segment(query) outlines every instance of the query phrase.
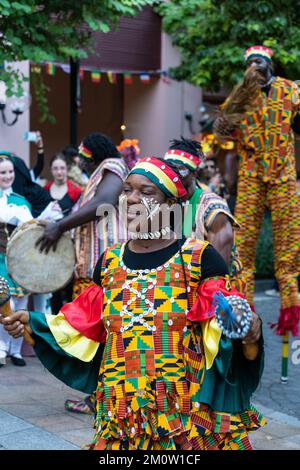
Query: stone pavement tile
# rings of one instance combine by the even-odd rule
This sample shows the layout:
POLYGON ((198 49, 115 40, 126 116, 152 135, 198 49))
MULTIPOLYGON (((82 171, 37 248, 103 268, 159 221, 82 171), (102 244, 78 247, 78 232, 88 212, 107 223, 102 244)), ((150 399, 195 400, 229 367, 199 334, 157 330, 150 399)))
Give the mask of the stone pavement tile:
POLYGON ((0 407, 2 407, 6 404, 23 403, 34 403, 34 401, 31 396, 31 393, 25 392, 18 385, 10 386, 3 385, 1 382, 1 375, 0 378, 0 407))
POLYGON ((263 430, 264 434, 267 439, 269 438, 274 439, 279 438, 283 438, 296 435, 300 433, 300 427, 298 426, 293 426, 286 424, 281 421, 277 421, 267 417, 267 423, 263 430))
POLYGON ((21 418, 25 419, 35 417, 39 417, 58 414, 61 412, 45 404, 38 403, 35 401, 31 403, 14 404, 16 403, 10 404, 5 404, 5 411, 21 418))
POLYGON ((75 445, 81 448, 92 442, 94 435, 94 430, 92 426, 88 427, 90 428, 83 428, 79 430, 72 430, 56 433, 60 436, 65 440, 70 442, 75 445))
POLYGON ((76 446, 55 435, 51 433, 38 428, 33 427, 31 428, 16 432, 12 432, 8 434, 0 436, 0 446, 4 447, 4 449, 13 450, 78 450, 78 446, 76 446))
POLYGON ((29 423, 25 421, 2 410, 0 410, 0 436, 3 436, 9 433, 16 433, 16 432, 25 430, 34 427, 29 423))
POLYGON ((53 433, 63 432, 64 431, 90 428, 90 424, 86 424, 80 420, 75 418, 66 412, 62 414, 56 414, 47 416, 33 417, 28 417, 27 421, 35 425, 36 426, 49 431, 53 433))
POLYGON ((293 444, 290 439, 291 438, 279 439, 269 439, 269 440, 256 436, 251 436, 250 440, 255 451, 256 450, 300 450, 300 445, 296 444, 293 444))
POLYGON ((291 436, 287 437, 281 439, 282 444, 290 450, 300 450, 300 434, 299 434, 291 436))

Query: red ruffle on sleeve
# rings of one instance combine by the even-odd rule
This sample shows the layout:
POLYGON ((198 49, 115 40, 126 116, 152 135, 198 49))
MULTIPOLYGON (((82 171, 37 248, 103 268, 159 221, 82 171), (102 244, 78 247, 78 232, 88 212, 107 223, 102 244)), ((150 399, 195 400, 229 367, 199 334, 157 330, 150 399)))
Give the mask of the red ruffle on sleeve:
POLYGON ((92 285, 84 290, 77 298, 70 303, 66 304, 61 308, 60 312, 63 313, 69 324, 87 338, 100 343, 105 343, 106 337, 106 331, 102 319, 103 297, 103 293, 102 288, 96 285, 92 285))
POLYGON ((68 194, 71 199, 73 202, 77 202, 82 192, 82 190, 79 186, 75 184, 71 181, 67 179, 68 194))
POLYGON ((245 298, 237 289, 231 287, 228 279, 224 278, 220 278, 218 279, 210 279, 201 283, 197 290, 197 297, 196 301, 193 306, 187 314, 187 319, 197 322, 206 320, 211 319, 215 316, 215 310, 213 306, 213 295, 218 292, 221 292, 225 297, 231 295, 235 295, 240 297, 245 298))

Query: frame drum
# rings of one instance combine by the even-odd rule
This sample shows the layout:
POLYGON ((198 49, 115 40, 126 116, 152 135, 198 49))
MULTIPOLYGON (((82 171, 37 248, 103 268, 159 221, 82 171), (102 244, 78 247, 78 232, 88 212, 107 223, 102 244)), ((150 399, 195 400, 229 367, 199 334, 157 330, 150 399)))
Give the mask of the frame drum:
POLYGON ((67 234, 63 234, 59 240, 55 252, 51 248, 48 254, 41 253, 35 244, 38 239, 44 232, 44 227, 40 225, 34 219, 21 225, 15 229, 10 238, 7 245, 7 265, 8 271, 12 278, 23 288, 32 293, 48 293, 53 292, 62 288, 70 281, 73 275, 75 267, 75 250, 71 237, 67 234))

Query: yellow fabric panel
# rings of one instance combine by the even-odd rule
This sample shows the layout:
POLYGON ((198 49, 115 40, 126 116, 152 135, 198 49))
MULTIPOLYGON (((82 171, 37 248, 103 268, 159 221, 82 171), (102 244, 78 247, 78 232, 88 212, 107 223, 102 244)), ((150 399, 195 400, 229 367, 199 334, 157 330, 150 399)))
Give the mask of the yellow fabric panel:
POLYGON ((46 314, 46 321, 53 336, 59 347, 72 356, 75 357, 84 362, 90 362, 94 358, 99 346, 98 342, 88 339, 70 325, 64 317, 63 312, 56 315, 46 314))
POLYGON ((217 323, 215 319, 209 321, 201 322, 202 333, 206 359, 206 369, 210 369, 212 366, 219 349, 219 344, 222 333, 220 328, 217 323))

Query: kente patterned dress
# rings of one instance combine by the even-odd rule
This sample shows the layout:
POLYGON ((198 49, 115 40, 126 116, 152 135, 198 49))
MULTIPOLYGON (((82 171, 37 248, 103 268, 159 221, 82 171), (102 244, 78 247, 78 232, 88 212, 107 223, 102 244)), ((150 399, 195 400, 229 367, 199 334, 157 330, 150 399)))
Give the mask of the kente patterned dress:
POLYGON ((298 326, 300 309, 298 295, 296 259, 299 259, 300 237, 300 224, 298 200, 296 193, 296 177, 294 136, 292 128, 292 124, 295 117, 300 110, 300 93, 296 83, 276 76, 268 90, 260 91, 257 103, 257 110, 246 114, 236 135, 239 158, 238 194, 235 215, 240 226, 236 236, 236 243, 243 267, 244 282, 247 287, 246 295, 249 303, 253 305, 256 246, 264 214, 265 206, 269 206, 272 216, 272 228, 274 245, 275 273, 280 288, 281 308, 276 332, 281 335, 290 330, 294 335, 298 335, 298 326))
POLYGON ((250 404, 250 397, 257 386, 262 372, 263 348, 261 342, 259 357, 254 361, 249 361, 243 356, 240 342, 223 337, 214 317, 212 298, 214 292, 221 291, 226 296, 238 292, 231 288, 228 275, 201 280, 204 259, 221 258, 207 242, 195 242, 188 238, 182 247, 182 257, 186 275, 186 287, 180 253, 175 249, 171 257, 155 268, 147 269, 131 269, 125 262, 124 251, 130 252, 125 244, 117 244, 107 250, 101 260, 99 285, 91 286, 70 304, 65 305, 57 316, 30 313, 30 323, 36 342, 35 351, 42 362, 51 372, 70 386, 89 393, 96 391, 95 436, 90 448, 98 450, 143 449, 252 449, 247 432, 257 430, 265 420, 250 404))

